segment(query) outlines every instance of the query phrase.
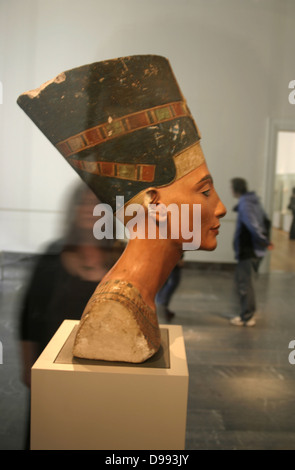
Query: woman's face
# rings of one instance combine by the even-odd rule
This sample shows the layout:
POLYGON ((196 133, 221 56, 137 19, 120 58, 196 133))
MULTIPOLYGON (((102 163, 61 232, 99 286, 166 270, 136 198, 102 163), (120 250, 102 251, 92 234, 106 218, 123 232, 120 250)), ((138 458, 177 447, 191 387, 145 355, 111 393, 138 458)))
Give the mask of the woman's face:
POLYGON ((179 210, 179 214, 184 214, 180 217, 179 236, 180 243, 191 243, 191 249, 198 249, 210 251, 215 249, 217 245, 216 237, 219 233, 220 219, 226 215, 226 209, 215 190, 212 179, 205 162, 199 167, 170 185, 162 188, 158 188, 161 202, 167 206, 170 204, 177 204, 179 210), (199 205, 195 207, 201 208, 201 212, 198 217, 194 211, 194 205, 199 205), (191 238, 187 239, 188 234, 191 234, 191 238), (184 205, 187 212, 183 211, 184 205), (197 245, 194 243, 198 241, 197 245))

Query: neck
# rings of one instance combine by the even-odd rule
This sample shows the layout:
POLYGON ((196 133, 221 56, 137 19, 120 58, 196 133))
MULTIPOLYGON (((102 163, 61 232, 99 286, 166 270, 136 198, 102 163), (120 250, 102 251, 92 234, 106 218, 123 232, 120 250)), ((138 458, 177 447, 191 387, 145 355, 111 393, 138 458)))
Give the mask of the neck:
POLYGON ((103 281, 114 279, 123 280, 129 282, 137 288, 146 304, 153 308, 155 307, 154 300, 157 293, 167 279, 170 273, 181 257, 182 251, 172 240, 162 239, 151 240, 147 239, 130 240, 124 252, 116 264, 103 279, 103 281))

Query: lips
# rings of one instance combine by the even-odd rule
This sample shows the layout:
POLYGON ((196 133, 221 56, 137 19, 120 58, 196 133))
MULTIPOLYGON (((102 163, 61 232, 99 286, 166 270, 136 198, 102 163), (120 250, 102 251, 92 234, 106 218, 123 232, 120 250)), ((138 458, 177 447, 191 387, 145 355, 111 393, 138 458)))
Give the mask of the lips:
POLYGON ((210 230, 214 232, 216 234, 220 233, 219 232, 220 225, 221 224, 217 225, 211 228, 210 230))

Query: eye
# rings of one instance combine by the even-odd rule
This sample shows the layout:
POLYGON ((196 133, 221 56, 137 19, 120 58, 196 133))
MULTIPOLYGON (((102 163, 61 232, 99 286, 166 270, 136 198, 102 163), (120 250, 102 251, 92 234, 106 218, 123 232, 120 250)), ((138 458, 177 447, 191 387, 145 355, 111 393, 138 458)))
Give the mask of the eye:
POLYGON ((209 190, 203 191, 202 194, 203 194, 207 197, 209 197, 210 193, 210 188, 209 190))

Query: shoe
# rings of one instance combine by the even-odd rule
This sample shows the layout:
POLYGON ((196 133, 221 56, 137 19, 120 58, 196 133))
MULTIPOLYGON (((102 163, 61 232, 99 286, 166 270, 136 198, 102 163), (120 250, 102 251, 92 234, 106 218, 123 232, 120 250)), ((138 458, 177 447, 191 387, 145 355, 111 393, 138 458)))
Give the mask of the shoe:
POLYGON ((167 321, 171 321, 175 316, 175 313, 170 311, 169 309, 166 309, 165 316, 167 321))
POLYGON ((230 322, 231 324, 237 326, 244 326, 244 321, 242 321, 242 319, 238 316, 235 317, 230 320, 230 322))
POLYGON ((231 324, 237 326, 246 326, 250 327, 255 326, 256 322, 254 318, 253 317, 247 321, 243 321, 240 316, 233 317, 230 321, 231 324))
POLYGON ((175 317, 175 313, 169 310, 166 306, 161 304, 157 304, 157 314, 160 316, 164 317, 167 320, 165 321, 170 321, 175 317))
POLYGON ((256 321, 252 316, 252 318, 245 322, 245 326, 251 327, 256 325, 256 321))

